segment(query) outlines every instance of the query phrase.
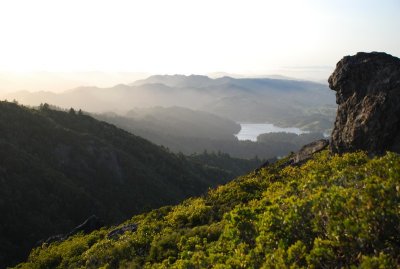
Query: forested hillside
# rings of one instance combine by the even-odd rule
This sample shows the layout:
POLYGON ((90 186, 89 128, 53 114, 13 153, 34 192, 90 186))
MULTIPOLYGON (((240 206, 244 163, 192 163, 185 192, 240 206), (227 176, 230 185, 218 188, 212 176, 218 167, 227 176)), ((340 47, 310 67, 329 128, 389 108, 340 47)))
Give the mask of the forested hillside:
POLYGON ((33 250, 27 262, 16 268, 207 268, 348 268, 352 266, 364 268, 396 268, 400 254, 400 155, 390 152, 381 157, 369 158, 365 152, 347 153, 341 156, 323 151, 301 166, 285 165, 287 159, 242 177, 208 192, 205 196, 189 199, 176 206, 163 207, 134 217, 116 227, 104 228, 87 235, 80 234, 61 242, 46 244, 33 250), (124 233, 123 228, 133 226, 137 228, 124 233))
POLYGON ((0 102, 0 242, 0 265, 9 264, 23 258, 39 239, 45 239, 51 235, 67 232, 93 214, 97 215, 105 224, 117 223, 135 214, 157 207, 176 203, 190 196, 202 194, 210 187, 223 183, 260 165, 261 160, 237 160, 225 155, 214 155, 215 161, 205 163, 200 156, 185 157, 181 154, 174 154, 139 137, 71 109, 68 113, 50 109, 49 105, 43 105, 38 109, 25 108, 14 103, 0 102))

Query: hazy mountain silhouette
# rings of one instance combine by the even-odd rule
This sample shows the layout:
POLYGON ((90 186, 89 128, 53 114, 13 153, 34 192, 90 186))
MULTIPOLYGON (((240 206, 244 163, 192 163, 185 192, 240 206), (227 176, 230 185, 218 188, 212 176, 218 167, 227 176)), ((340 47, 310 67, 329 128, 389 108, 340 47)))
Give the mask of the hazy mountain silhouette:
MULTIPOLYGON (((334 94, 328 90, 327 85, 306 81, 263 78, 247 78, 239 79, 228 77, 211 79, 206 76, 193 75, 189 76, 177 75, 172 76, 166 75, 158 75, 137 81, 129 85, 120 84, 110 88, 82 87, 56 94, 47 92, 40 92, 32 93, 26 92, 10 93, 5 97, 10 100, 15 99, 24 104, 35 105, 46 102, 62 107, 71 107, 80 108, 90 112, 105 112, 110 111, 124 113, 136 107, 148 107, 161 106, 166 107, 177 106, 206 111, 235 121, 262 122, 268 121, 272 123, 289 124, 294 117, 301 117, 305 122, 310 117, 315 119, 316 115, 332 122, 334 117, 334 108, 323 114, 320 109, 335 105, 334 94)), ((320 129, 317 124, 315 129, 320 129)))

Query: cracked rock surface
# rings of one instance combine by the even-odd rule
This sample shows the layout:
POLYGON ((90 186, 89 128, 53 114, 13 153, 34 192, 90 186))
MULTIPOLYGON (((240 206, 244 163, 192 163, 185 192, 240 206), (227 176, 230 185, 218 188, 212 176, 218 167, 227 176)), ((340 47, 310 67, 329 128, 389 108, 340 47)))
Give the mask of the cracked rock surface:
POLYGON ((336 92, 336 100, 338 107, 336 119, 330 142, 330 147, 333 152, 340 153, 359 150, 366 150, 372 154, 381 154, 387 151, 392 151, 400 153, 400 59, 385 53, 376 52, 368 53, 360 52, 353 56, 347 56, 338 62, 335 70, 328 80, 330 88, 336 92))

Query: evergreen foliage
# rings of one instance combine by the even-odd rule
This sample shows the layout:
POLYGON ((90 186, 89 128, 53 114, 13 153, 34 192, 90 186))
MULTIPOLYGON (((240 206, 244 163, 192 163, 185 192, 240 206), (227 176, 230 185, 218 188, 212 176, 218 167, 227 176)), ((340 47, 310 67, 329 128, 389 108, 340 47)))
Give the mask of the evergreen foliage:
POLYGON ((15 103, 0 102, 0 242, 0 268, 21 260, 38 241, 60 233, 67 233, 94 213, 108 225, 119 222, 133 215, 154 208, 177 203, 188 197, 206 192, 208 188, 223 183, 260 165, 260 160, 249 161, 233 159, 228 156, 214 158, 223 158, 224 162, 203 163, 200 156, 188 157, 174 154, 139 137, 71 109, 67 111, 54 110, 52 106, 44 104, 37 109, 26 108, 15 103))
POLYGON ((16 267, 33 269, 40 268, 344 268, 396 268, 400 261, 400 155, 388 152, 385 156, 371 158, 364 152, 349 153, 339 156, 323 151, 301 166, 285 166, 286 159, 211 190, 204 197, 191 198, 176 206, 163 207, 134 217, 119 226, 134 223, 138 225, 137 231, 124 233, 118 238, 108 238, 107 234, 116 227, 105 228, 87 235, 77 235, 65 241, 40 246, 32 251, 27 262, 16 267))

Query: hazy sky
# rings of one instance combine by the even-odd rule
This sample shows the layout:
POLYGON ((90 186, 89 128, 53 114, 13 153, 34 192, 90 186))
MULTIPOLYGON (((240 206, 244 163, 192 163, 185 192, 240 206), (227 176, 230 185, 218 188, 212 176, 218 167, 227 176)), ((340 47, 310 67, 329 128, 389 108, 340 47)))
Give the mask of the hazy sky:
POLYGON ((82 0, 1 0, 0 5, 0 70, 15 71, 120 71, 162 73, 201 74, 220 71, 236 73, 257 74, 309 68, 329 69, 344 55, 354 54, 358 51, 384 51, 400 57, 400 0, 301 0, 258 1, 252 0, 235 1, 211 0, 159 0, 122 1, 82 0))

